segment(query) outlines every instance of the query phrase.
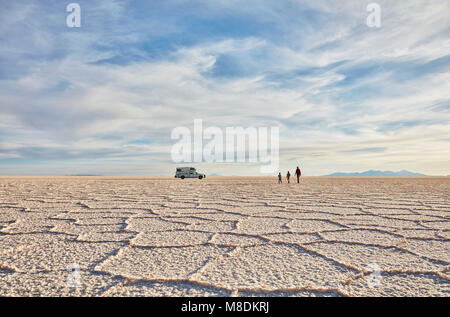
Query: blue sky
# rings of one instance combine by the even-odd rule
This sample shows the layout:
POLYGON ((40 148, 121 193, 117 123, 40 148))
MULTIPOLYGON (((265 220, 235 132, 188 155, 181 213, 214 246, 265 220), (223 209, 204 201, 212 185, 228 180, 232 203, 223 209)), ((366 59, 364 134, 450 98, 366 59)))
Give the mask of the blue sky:
MULTIPOLYGON (((81 174, 126 175, 172 175, 175 166, 170 157, 172 129, 178 126, 192 127, 194 118, 202 118, 205 126, 276 126, 280 128, 280 170, 294 169, 300 163, 306 175, 320 175, 338 171, 361 171, 370 169, 397 170, 406 169, 431 175, 450 175, 450 2, 445 0, 377 1, 381 8, 381 28, 369 28, 366 24, 368 1, 352 0, 337 1, 315 0, 258 1, 253 0, 183 1, 162 0, 158 1, 78 1, 81 7, 81 28, 67 28, 66 23, 68 1, 45 1, 1 1, 0 17, 0 175, 58 175, 81 174)), ((203 164, 195 164, 205 172, 229 175, 259 175, 257 164, 203 164)))

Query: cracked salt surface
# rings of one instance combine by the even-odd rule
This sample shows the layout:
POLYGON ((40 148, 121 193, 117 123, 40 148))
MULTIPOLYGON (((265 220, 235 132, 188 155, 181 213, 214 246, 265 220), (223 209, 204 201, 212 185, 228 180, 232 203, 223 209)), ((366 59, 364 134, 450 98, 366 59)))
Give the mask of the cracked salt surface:
POLYGON ((450 221, 450 178, 367 179, 363 178, 302 178, 302 184, 277 185, 273 178, 210 177, 201 181, 154 177, 0 177, 0 296, 404 296, 450 296, 450 221), (74 263, 80 267, 80 283, 77 288, 67 284, 67 267, 74 263), (370 287, 367 280, 371 263, 379 266, 381 279, 379 287, 370 287))

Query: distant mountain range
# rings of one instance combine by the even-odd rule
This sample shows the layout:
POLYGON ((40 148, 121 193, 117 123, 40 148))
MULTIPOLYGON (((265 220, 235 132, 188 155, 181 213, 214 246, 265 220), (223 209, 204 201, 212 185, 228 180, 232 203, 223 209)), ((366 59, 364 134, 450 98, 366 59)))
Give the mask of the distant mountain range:
POLYGON ((402 170, 398 172, 388 171, 369 170, 364 172, 358 173, 347 173, 339 172, 331 174, 324 176, 331 176, 352 177, 358 176, 367 177, 413 177, 428 176, 424 174, 411 172, 406 170, 402 170))

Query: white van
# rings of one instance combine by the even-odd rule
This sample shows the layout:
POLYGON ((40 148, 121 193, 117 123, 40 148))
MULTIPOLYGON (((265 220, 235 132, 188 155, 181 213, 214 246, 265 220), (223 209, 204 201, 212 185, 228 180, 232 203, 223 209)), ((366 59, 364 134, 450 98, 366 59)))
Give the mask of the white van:
POLYGON ((202 179, 206 177, 206 175, 201 173, 198 173, 195 168, 191 167, 177 167, 176 170, 175 178, 182 178, 180 179, 189 178, 195 178, 202 179))

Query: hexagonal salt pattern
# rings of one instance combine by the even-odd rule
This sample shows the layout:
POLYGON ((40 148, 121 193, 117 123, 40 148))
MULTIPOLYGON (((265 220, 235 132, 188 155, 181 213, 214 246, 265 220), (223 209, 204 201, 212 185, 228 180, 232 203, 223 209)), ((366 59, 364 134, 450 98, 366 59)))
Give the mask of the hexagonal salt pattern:
POLYGON ((201 180, 181 180, 165 177, 0 177, 0 296, 450 296, 450 200, 450 178, 387 179, 303 178, 301 184, 277 184, 273 177, 211 177, 201 180))

